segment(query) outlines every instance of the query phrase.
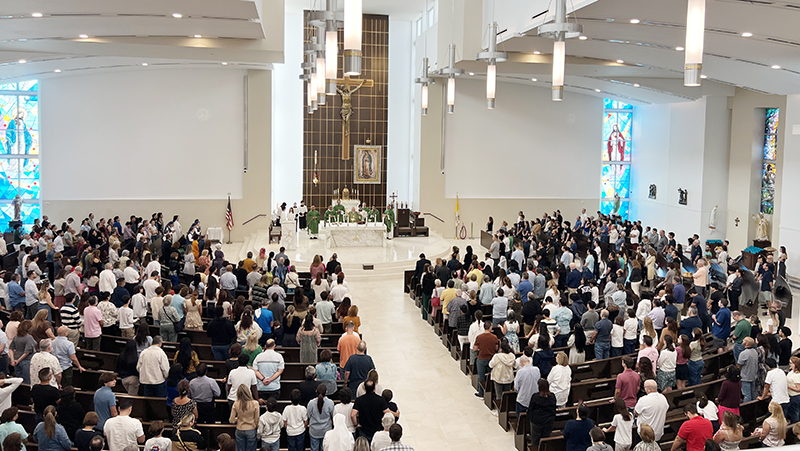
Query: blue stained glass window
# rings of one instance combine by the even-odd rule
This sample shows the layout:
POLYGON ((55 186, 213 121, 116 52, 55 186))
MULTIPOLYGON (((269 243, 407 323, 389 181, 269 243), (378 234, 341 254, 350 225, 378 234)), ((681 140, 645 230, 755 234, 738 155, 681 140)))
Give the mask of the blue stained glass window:
POLYGON ((39 157, 40 147, 38 80, 24 81, 0 85, 0 227, 5 228, 8 222, 14 219, 14 199, 18 194, 22 200, 20 216, 24 226, 29 226, 41 215, 40 200, 40 162, 39 157))
POLYGON ((604 103, 603 130, 601 157, 602 164, 601 185, 601 213, 611 215, 618 215, 627 220, 629 211, 631 158, 633 138, 632 132, 633 114, 633 106, 611 99, 605 99, 604 103))
POLYGON ((765 109, 765 131, 763 151, 762 183, 761 196, 761 206, 760 211, 765 214, 774 214, 775 181, 776 177, 777 144, 777 140, 779 125, 779 109, 765 109))

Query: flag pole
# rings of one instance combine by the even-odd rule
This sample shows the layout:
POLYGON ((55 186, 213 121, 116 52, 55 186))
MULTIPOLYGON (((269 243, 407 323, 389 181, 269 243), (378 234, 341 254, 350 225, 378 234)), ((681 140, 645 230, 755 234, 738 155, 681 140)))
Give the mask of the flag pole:
POLYGON ((228 229, 229 233, 229 238, 227 243, 225 243, 229 245, 232 244, 231 234, 232 232, 232 212, 230 202, 230 194, 232 193, 227 193, 228 195, 228 201, 226 213, 227 217, 226 218, 226 228, 228 229))

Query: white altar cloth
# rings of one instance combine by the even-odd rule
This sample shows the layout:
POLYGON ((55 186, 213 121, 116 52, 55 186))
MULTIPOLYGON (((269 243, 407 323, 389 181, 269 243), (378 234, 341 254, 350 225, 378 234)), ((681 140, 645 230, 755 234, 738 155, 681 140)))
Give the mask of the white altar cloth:
POLYGON ((319 231, 325 235, 325 242, 326 248, 339 247, 386 247, 386 228, 384 224, 380 223, 370 223, 366 224, 331 224, 321 228, 319 231))

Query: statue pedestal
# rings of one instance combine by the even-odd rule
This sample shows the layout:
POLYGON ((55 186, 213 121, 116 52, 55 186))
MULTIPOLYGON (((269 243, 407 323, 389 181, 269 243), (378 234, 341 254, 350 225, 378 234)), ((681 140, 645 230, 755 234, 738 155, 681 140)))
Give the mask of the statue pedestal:
POLYGON ((20 220, 13 220, 8 222, 9 229, 12 230, 18 225, 21 227, 23 226, 23 222, 20 220))
POLYGON ((771 247, 771 241, 767 240, 754 240, 753 242, 753 246, 756 247, 763 249, 768 248, 766 247, 771 247))

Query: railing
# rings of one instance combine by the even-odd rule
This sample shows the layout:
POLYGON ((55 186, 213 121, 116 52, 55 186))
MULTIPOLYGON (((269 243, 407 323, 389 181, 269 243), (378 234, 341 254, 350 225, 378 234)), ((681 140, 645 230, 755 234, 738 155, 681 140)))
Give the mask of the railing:
POLYGON ((442 223, 446 222, 445 221, 432 213, 426 212, 421 214, 424 215, 430 216, 436 219, 442 223))
POLYGON ((242 225, 245 225, 249 223, 258 218, 268 216, 268 214, 259 214, 248 220, 243 223, 242 225))

